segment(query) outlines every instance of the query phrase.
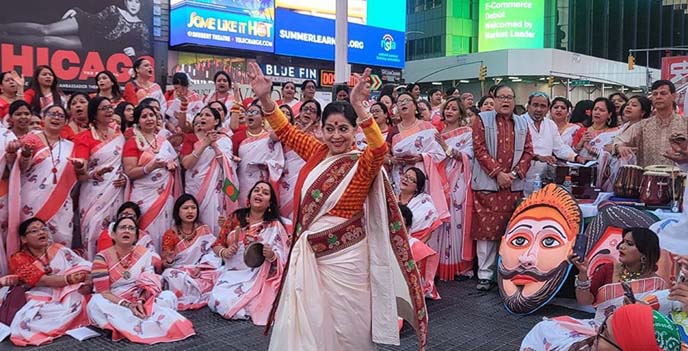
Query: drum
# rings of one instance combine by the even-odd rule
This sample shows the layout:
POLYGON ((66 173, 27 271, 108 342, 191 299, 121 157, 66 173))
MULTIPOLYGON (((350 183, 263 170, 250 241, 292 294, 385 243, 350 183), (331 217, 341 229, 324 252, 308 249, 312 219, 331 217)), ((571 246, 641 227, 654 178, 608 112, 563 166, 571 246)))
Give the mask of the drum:
POLYGON ((646 204, 651 206, 666 205, 671 200, 670 196, 671 176, 669 173, 652 171, 644 171, 640 194, 640 200, 646 204))
POLYGON ((643 178, 643 168, 635 165, 625 165, 620 167, 614 183, 614 195, 619 197, 628 198, 639 198, 640 194, 640 189, 643 178))
POLYGON ((244 262, 248 267, 253 268, 260 267, 265 260, 265 256, 263 254, 263 249, 264 245, 259 242, 253 242, 246 247, 244 254, 244 262))

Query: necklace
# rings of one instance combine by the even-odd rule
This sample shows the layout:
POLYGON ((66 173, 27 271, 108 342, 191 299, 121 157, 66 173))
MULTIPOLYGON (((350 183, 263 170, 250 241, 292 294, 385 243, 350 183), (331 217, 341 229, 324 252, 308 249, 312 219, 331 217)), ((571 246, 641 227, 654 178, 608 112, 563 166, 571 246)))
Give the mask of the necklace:
POLYGON ((122 277, 126 280, 130 279, 131 278, 131 274, 129 270, 132 264, 131 260, 132 260, 131 254, 134 250, 132 249, 123 257, 122 258, 117 250, 115 250, 118 259, 120 263, 124 270, 123 274, 122 272, 122 277))
POLYGON ((415 119, 413 123, 409 126, 408 127, 404 125, 403 121, 399 123, 399 129, 403 130, 407 130, 413 128, 418 124, 419 120, 417 119, 415 119))
POLYGON ((191 231, 187 233, 182 229, 181 224, 178 228, 178 231, 182 239, 186 241, 190 241, 195 237, 196 229, 196 224, 194 223, 191 231))
POLYGON ((264 133, 264 129, 262 129, 259 133, 253 134, 255 133, 251 133, 247 128, 246 132, 247 136, 251 137, 255 137, 253 138, 260 136, 264 133))
POLYGON ((596 131, 600 131, 608 129, 607 128, 607 127, 605 124, 603 127, 599 128, 597 128, 593 125, 590 126, 592 127, 589 127, 596 131))
POLYGON ((640 278, 642 273, 638 272, 632 272, 628 270, 628 268, 624 266, 622 271, 620 274, 620 279, 625 282, 627 281, 636 280, 640 278))
POLYGON ((91 126, 91 130, 94 137, 94 139, 101 140, 99 141, 104 141, 108 140, 109 134, 109 127, 108 129, 105 133, 101 133, 98 129, 93 126, 91 126))
POLYGON ((153 143, 151 143, 147 137, 142 133, 142 136, 144 140, 150 147, 155 154, 156 152, 157 154, 158 150, 157 138, 153 137, 153 143))
POLYGON ((58 137, 58 141, 53 144, 51 144, 45 132, 42 132, 48 146, 51 159, 52 167, 51 171, 53 175, 53 183, 57 185, 57 164, 58 166, 61 158, 61 137, 58 137), (54 144, 58 144, 58 153, 57 160, 54 159, 53 152, 54 144))
POLYGON ((43 266, 44 274, 48 275, 52 273, 52 269, 49 265, 49 263, 47 255, 47 247, 44 253, 39 256, 35 255, 31 250, 27 249, 26 250, 27 253, 35 258, 39 261, 40 261, 43 266))

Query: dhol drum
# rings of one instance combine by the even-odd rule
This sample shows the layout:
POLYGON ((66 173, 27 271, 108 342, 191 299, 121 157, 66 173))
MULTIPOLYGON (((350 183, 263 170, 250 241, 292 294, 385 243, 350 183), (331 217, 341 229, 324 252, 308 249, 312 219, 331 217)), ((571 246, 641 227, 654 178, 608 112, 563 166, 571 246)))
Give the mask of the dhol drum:
POLYGON ((681 169, 678 167, 670 165, 652 165, 646 167, 645 171, 655 172, 668 173, 670 177, 669 187, 668 188, 668 196, 670 201, 673 200, 681 203, 685 187, 686 173, 681 172, 681 169))
POLYGON ((614 183, 614 195, 619 197, 628 198, 640 198, 640 188, 642 184, 643 176, 643 168, 635 165, 625 165, 620 167, 620 168, 614 183))
POLYGON ((640 192, 640 200, 647 205, 655 206, 666 205, 671 200, 670 196, 671 190, 670 191, 671 181, 671 174, 665 172, 645 171, 643 175, 643 179, 640 192))

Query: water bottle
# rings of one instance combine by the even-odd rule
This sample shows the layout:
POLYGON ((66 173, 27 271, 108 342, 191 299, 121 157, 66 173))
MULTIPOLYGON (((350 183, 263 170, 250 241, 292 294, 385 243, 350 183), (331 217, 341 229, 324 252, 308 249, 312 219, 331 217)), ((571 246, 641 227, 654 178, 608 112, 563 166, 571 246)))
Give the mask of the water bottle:
POLYGON ((562 185, 569 193, 572 193, 572 185, 571 176, 565 176, 565 179, 562 185))
POLYGON ((542 182, 540 174, 538 172, 538 175, 537 173, 533 182, 533 187, 532 192, 535 192, 541 189, 542 187, 542 182))

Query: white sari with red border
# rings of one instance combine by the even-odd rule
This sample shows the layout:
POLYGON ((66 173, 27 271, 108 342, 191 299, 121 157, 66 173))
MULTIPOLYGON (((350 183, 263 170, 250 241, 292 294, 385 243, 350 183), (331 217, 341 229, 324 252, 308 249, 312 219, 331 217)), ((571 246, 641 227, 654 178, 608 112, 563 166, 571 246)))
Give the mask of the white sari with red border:
MULTIPOLYGON (((8 272, 8 256, 4 248, 8 233, 9 217, 9 203, 8 199, 9 187, 9 178, 0 179, 0 276, 5 276, 8 272)), ((7 160, 6 146, 10 142, 17 139, 15 135, 11 131, 4 127, 0 126, 0 172, 5 173, 3 172, 13 165, 8 165, 7 160)))
POLYGON ((284 168, 284 158, 282 144, 278 141, 273 141, 270 137, 266 131, 255 137, 247 136, 241 143, 238 150, 238 155, 241 160, 238 166, 237 172, 239 180, 239 205, 246 204, 249 194, 250 189, 259 181, 268 181, 272 186, 276 193, 279 191, 278 183, 284 168))

